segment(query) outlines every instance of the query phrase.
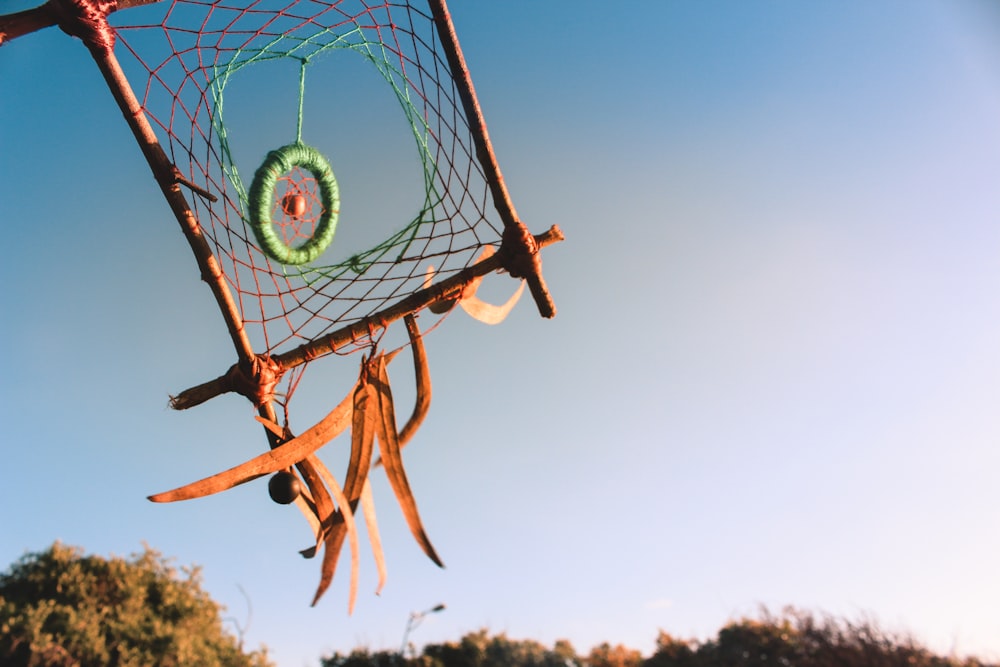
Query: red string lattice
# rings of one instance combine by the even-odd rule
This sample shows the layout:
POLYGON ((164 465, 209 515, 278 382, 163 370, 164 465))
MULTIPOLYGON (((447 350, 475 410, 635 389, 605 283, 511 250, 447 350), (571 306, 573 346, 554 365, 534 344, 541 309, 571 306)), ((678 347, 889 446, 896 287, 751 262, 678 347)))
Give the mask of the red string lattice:
POLYGON ((293 247, 313 236, 317 222, 325 209, 320 199, 317 181, 297 167, 290 174, 279 179, 278 194, 272 208, 272 218, 281 231, 283 240, 286 244, 293 247))
MULTIPOLYGON (((242 6, 196 0, 174 0, 167 5, 141 8, 114 19, 131 20, 145 13, 149 23, 117 27, 120 58, 134 85, 141 79, 141 104, 184 177, 219 199, 214 203, 200 196, 190 197, 192 208, 222 267, 256 351, 273 355, 367 317, 421 287, 428 261, 433 261, 442 279, 472 264, 482 245, 500 242, 502 225, 495 212, 484 172, 477 159, 471 131, 430 11, 417 2, 274 2, 262 0, 242 6), (422 159, 424 188, 410 218, 385 221, 385 240, 351 256, 339 257, 332 250, 308 267, 281 266, 258 249, 246 220, 247 164, 264 156, 238 157, 241 138, 226 125, 228 85, 257 67, 285 59, 297 63, 304 58, 311 63, 337 57, 361 58, 397 97, 422 159)), ((286 242, 295 243, 312 232, 308 222, 319 209, 313 201, 305 219, 288 214, 281 191, 276 198, 275 220, 286 242)), ((364 337, 336 351, 346 353, 369 346, 364 337)), ((307 90, 323 85, 309 78, 307 90)))

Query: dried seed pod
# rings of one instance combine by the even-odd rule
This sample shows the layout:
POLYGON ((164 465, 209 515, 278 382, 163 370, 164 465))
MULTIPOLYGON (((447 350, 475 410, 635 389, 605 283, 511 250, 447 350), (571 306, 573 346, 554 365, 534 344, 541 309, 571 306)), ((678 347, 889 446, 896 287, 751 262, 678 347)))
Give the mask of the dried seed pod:
POLYGON ((280 471, 273 475, 268 483, 268 489, 271 499, 275 502, 281 504, 288 504, 292 503, 297 499, 301 492, 301 486, 297 477, 294 473, 287 471, 280 471))

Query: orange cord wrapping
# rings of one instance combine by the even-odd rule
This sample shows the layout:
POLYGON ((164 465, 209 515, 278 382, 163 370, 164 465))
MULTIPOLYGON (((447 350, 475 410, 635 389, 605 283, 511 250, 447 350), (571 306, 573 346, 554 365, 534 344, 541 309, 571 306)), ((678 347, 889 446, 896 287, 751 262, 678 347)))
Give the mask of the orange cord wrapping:
POLYGON ((109 51, 114 47, 115 35, 107 20, 108 14, 115 11, 118 5, 117 0, 52 0, 47 5, 62 30, 69 35, 80 38, 90 49, 98 48, 109 51))
POLYGON ((272 401, 275 395, 275 390, 284 372, 280 365, 268 356, 258 356, 253 359, 249 375, 243 368, 241 364, 237 364, 231 367, 225 377, 229 389, 249 399, 257 408, 272 401))

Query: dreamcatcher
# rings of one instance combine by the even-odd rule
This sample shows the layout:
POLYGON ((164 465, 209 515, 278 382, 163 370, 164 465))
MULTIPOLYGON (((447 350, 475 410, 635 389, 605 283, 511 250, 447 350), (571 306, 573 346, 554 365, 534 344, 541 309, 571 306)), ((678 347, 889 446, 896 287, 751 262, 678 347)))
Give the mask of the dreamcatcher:
POLYGON ((236 350, 237 361, 221 376, 172 396, 171 407, 185 410, 223 393, 236 392, 253 402, 271 449, 233 468, 151 498, 160 503, 206 496, 266 475, 272 500, 300 507, 314 533, 305 557, 323 556, 314 605, 330 584, 345 541, 351 552, 350 608, 356 596, 360 544, 354 519, 360 507, 383 587, 385 571, 368 477, 372 468, 383 467, 412 534, 430 559, 441 565, 422 523, 399 453, 420 426, 429 406, 431 385, 417 312, 443 317, 457 307, 492 325, 504 319, 527 284, 543 317, 556 314, 542 277, 539 248, 563 239, 558 227, 533 237, 519 220, 504 185, 444 0, 135 0, 53 0, 35 9, 0 18, 0 42, 55 24, 87 45, 106 79, 196 257, 201 276, 211 288, 236 350), (363 212, 341 218, 341 203, 352 195, 341 191, 337 173, 350 173, 350 161, 339 159, 335 145, 319 147, 310 141, 322 135, 323 119, 305 113, 307 97, 336 85, 324 67, 344 59, 364 63, 396 99, 421 171, 422 188, 407 219, 367 221, 363 212), (361 352, 359 377, 345 398, 317 423, 297 432, 292 429, 290 404, 307 367, 321 357, 361 352), (243 104, 260 105, 270 128, 282 123, 269 116, 266 93, 247 103, 238 92, 262 72, 268 83, 291 90, 296 113, 286 117, 287 138, 250 155, 248 133, 234 128, 230 120, 243 104), (416 406, 400 429, 388 376, 389 363, 408 347, 416 375, 416 406), (500 270, 522 282, 510 298, 499 307, 481 300, 476 293, 484 277, 500 270), (350 452, 346 475, 339 482, 315 453, 320 447, 349 431, 350 452), (364 225, 383 235, 361 251, 338 248, 338 230, 364 225), (383 349, 383 333, 401 319, 409 342, 398 349, 383 349))

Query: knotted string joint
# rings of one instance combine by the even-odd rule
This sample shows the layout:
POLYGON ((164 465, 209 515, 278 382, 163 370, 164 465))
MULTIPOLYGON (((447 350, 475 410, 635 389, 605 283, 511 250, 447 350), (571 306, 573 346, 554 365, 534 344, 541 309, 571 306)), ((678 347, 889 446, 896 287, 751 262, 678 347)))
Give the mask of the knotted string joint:
POLYGON ((107 21, 107 16, 118 9, 118 0, 53 0, 46 4, 61 29, 69 35, 80 38, 89 48, 109 51, 114 48, 115 38, 114 32, 107 21))
POLYGON ((539 244, 523 223, 518 221, 505 227, 502 237, 502 242, 498 254, 502 268, 515 278, 522 278, 526 280, 540 314, 547 318, 554 317, 556 310, 543 278, 539 244))
POLYGON ((247 398, 257 407, 270 402, 274 399, 276 388, 284 371, 277 362, 266 355, 254 357, 248 370, 241 364, 234 364, 224 377, 230 391, 236 392, 247 398))
POLYGON ((541 273, 541 263, 538 254, 539 248, 537 242, 523 223, 519 223, 505 228, 500 249, 498 253, 502 267, 514 278, 527 278, 541 273))

